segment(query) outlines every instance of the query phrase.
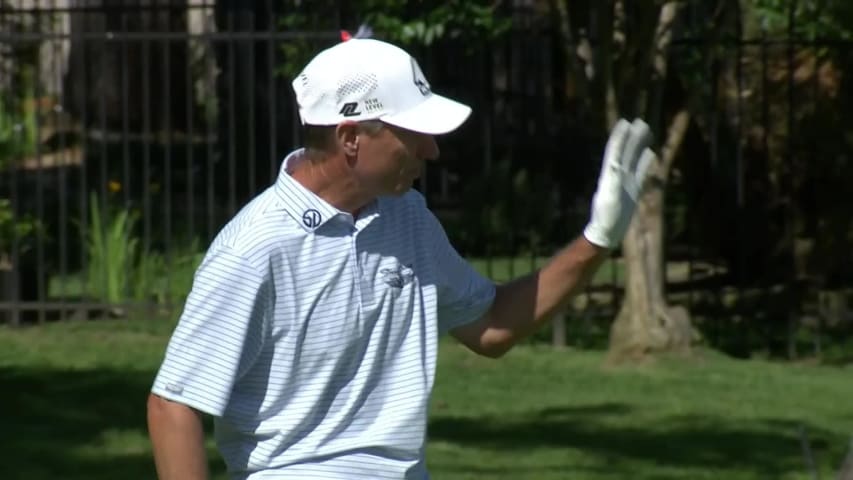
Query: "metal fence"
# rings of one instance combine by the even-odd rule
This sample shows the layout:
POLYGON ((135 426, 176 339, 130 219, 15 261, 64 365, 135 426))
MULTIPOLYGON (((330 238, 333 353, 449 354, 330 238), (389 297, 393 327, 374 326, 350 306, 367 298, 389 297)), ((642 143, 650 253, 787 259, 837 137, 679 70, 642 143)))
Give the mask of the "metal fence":
POLYGON ((20 321, 20 313, 35 312, 39 321, 150 306, 170 307, 191 277, 190 271, 204 245, 231 214, 273 179, 283 150, 298 143, 288 81, 277 73, 280 44, 292 41, 329 42, 332 32, 276 32, 273 17, 265 17, 266 26, 246 9, 231 10, 221 19, 211 2, 148 4, 113 3, 91 7, 52 3, 48 9, 39 4, 0 11, 4 104, 8 143, 14 146, 4 166, 3 194, 19 223, 34 227, 11 243, 8 259, 13 267, 6 275, 3 307, 13 324, 20 321))
MULTIPOLYGON (((16 2, 16 9, 0 2, 0 198, 1 294, 0 309, 9 323, 126 314, 127 309, 168 310, 180 306, 205 245, 240 206, 274 180, 281 158, 301 140, 288 75, 297 59, 287 54, 289 46, 313 51, 338 39, 338 32, 281 32, 276 20, 281 13, 276 2, 137 2, 16 2)), ((596 158, 601 139, 577 138, 566 132, 566 110, 554 98, 555 50, 548 32, 519 30, 504 41, 473 52, 449 44, 417 52, 436 89, 472 104, 476 112, 459 133, 441 140, 444 161, 430 167, 418 187, 447 224, 451 238, 485 271, 500 279, 527 271, 555 248, 554 237, 565 239, 583 227, 598 161, 565 166, 566 191, 518 193, 519 171, 538 156, 571 153, 577 158, 596 158), (507 187, 506 220, 519 223, 516 236, 499 236, 484 246, 475 231, 486 227, 466 217, 464 204, 479 192, 471 186, 496 171, 503 171, 494 188, 507 187), (558 204, 564 213, 527 223, 530 211, 549 209, 558 204), (537 225, 550 227, 545 239, 536 234, 537 225), (547 197, 547 208, 534 203, 547 197)), ((708 84, 710 98, 728 95, 738 123, 734 130, 721 128, 717 113, 703 119, 711 133, 706 172, 684 170, 695 179, 705 174, 722 178, 723 189, 709 190, 706 202, 667 212, 668 220, 680 225, 668 239, 670 298, 689 306, 712 334, 740 320, 724 311, 730 289, 743 301, 745 288, 729 280, 702 287, 702 278, 718 278, 726 263, 694 248, 698 237, 709 234, 695 225, 698 215, 717 229, 737 233, 748 217, 730 219, 709 217, 714 202, 746 203, 749 192, 750 140, 767 141, 750 129, 778 121, 769 96, 757 100, 744 91, 758 79, 764 97, 778 84, 789 88, 783 107, 789 119, 815 98, 797 98, 795 39, 732 40, 725 44, 735 77, 730 85, 708 84), (765 61, 745 66, 741 60, 749 49, 759 49, 750 56, 765 61), (732 131, 743 140, 717 142, 732 131), (764 108, 746 109, 746 102, 764 102, 764 108), (747 111, 765 112, 761 118, 746 118, 747 111), (787 58, 788 64, 774 65, 772 58, 787 58), (786 49, 787 54, 773 55, 773 49, 786 49)), ((619 307, 621 267, 617 258, 574 308, 570 329, 596 331, 599 339, 607 334, 600 318, 612 318, 619 307)), ((753 315, 774 317, 765 327, 789 338, 803 315, 804 303, 794 305, 796 315, 772 311, 774 285, 760 286, 753 315)), ((676 56, 695 50, 694 40, 676 41, 676 56)), ((672 196, 697 186, 675 180, 672 196)), ((731 257, 748 264, 750 252, 745 248, 731 257)), ((808 77, 817 92, 817 68, 808 77)))

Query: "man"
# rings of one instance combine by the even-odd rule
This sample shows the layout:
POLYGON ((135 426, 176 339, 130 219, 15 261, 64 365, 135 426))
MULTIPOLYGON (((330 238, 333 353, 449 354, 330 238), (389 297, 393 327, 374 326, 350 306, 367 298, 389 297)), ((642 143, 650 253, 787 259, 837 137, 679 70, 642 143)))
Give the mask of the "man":
POLYGON ((203 260, 148 400, 148 421, 158 474, 162 480, 206 478, 201 413, 214 416, 217 444, 234 479, 425 479, 424 452, 428 403, 433 384, 438 336, 447 332, 476 353, 497 358, 550 319, 596 270, 624 234, 634 210, 640 186, 653 155, 647 147, 651 134, 643 122, 618 122, 608 143, 590 220, 582 235, 555 256, 541 271, 499 287, 476 273, 455 251, 421 195, 410 188, 428 160, 439 155, 433 136, 455 130, 470 115, 471 108, 433 93, 416 61, 398 47, 372 39, 350 39, 319 53, 293 82, 305 131, 305 148, 287 155, 276 183, 247 205, 217 236, 203 260))

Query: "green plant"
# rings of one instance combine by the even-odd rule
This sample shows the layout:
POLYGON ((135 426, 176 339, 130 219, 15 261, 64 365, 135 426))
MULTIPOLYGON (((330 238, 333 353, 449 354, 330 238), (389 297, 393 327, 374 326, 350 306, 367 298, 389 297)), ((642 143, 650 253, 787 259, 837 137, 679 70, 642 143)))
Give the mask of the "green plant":
POLYGON ((328 46, 330 40, 339 41, 331 35, 343 25, 351 28, 360 23, 371 28, 372 37, 400 44, 406 47, 428 46, 445 39, 459 40, 458 45, 471 50, 507 33, 511 26, 511 18, 501 13, 494 2, 481 0, 473 1, 452 0, 444 2, 407 2, 399 0, 361 0, 350 3, 348 10, 358 13, 344 19, 341 2, 321 1, 308 2, 289 0, 285 2, 287 13, 278 20, 281 30, 295 32, 320 31, 329 32, 329 39, 322 39, 315 36, 296 38, 281 43, 280 47, 284 60, 278 71, 286 77, 293 78, 318 50, 320 46, 328 46))
POLYGON ((107 303, 119 303, 131 300, 141 302, 154 302, 158 305, 165 306, 183 299, 190 289, 195 272, 204 254, 200 249, 198 238, 176 248, 167 255, 155 250, 142 250, 134 231, 138 215, 126 209, 113 212, 101 207, 93 193, 90 200, 90 219, 86 234, 89 259, 86 280, 86 293, 92 297, 107 303))
POLYGON ((853 5, 849 1, 833 0, 825 0, 818 2, 793 2, 789 0, 752 0, 746 3, 747 12, 753 14, 752 21, 760 24, 771 33, 784 32, 790 28, 798 35, 803 35, 810 38, 820 37, 847 40, 853 37, 853 31, 850 27, 850 20, 853 16, 853 5), (793 25, 789 24, 793 19, 793 25))
POLYGON ((373 1, 373 8, 366 13, 364 21, 391 41, 407 45, 423 45, 428 46, 443 38, 463 40, 462 45, 494 40, 508 32, 511 26, 511 19, 498 13, 493 2, 477 2, 457 0, 436 3, 434 7, 420 11, 413 15, 407 9, 411 8, 407 3, 391 0, 373 1))
POLYGON ((42 230, 40 222, 29 215, 16 215, 13 208, 10 200, 6 198, 0 198, 0 257, 2 261, 7 263, 14 247, 16 246, 19 254, 28 251, 32 246, 32 241, 35 240, 42 230))
POLYGON ((87 293, 93 297, 109 303, 119 303, 128 298, 125 291, 126 283, 135 265, 139 240, 131 234, 137 217, 128 210, 121 210, 113 215, 101 208, 95 194, 90 194, 90 222, 85 232, 89 258, 87 273, 87 293))
POLYGON ((140 256, 135 268, 133 298, 140 301, 154 300, 158 305, 163 306, 182 301, 186 296, 191 288, 195 272, 202 260, 204 253, 200 248, 197 238, 186 244, 181 244, 171 252, 168 258, 161 252, 146 252, 140 256))
POLYGON ((561 229, 566 229, 572 220, 565 208, 554 194, 559 185, 556 176, 545 170, 538 171, 524 167, 514 168, 509 158, 502 158, 489 168, 482 171, 479 176, 468 181, 459 203, 458 215, 450 215, 444 220, 448 234, 460 251, 469 256, 519 255, 526 256, 550 250, 554 246, 549 243, 549 238, 564 238, 561 229))
POLYGON ((159 286, 162 282, 162 276, 166 270, 166 263, 163 255, 158 252, 147 252, 139 256, 132 274, 133 282, 131 295, 134 300, 143 302, 156 299, 157 303, 162 305, 165 301, 164 290, 159 286))
POLYGON ((13 96, 6 91, 0 96, 0 169, 5 168, 13 161, 22 157, 35 154, 38 141, 37 111, 33 88, 29 87, 25 89, 23 105, 29 105, 26 107, 14 108, 12 100, 13 96))

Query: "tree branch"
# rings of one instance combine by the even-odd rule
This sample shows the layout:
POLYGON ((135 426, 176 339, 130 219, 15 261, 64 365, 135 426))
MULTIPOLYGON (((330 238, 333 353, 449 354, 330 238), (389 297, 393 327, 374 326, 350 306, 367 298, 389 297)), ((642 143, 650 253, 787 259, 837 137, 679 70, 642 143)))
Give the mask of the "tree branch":
POLYGON ((663 5, 657 13, 658 22, 651 40, 652 43, 649 48, 650 56, 647 60, 652 70, 652 78, 649 83, 649 87, 646 94, 648 102, 645 109, 648 121, 654 125, 660 125, 662 115, 663 87, 668 71, 667 53, 672 40, 672 31, 680 5, 679 1, 669 1, 663 5))
MULTIPOLYGON (((634 98, 632 115, 646 116, 648 111, 648 101, 650 86, 654 84, 652 76, 653 68, 652 62, 656 45, 655 40, 655 34, 657 30, 660 6, 653 2, 632 2, 632 20, 630 30, 626 34, 630 33, 631 37, 625 39, 626 54, 622 63, 620 77, 622 81, 620 89, 627 98, 634 98)), ((623 10, 625 6, 623 1, 623 10)))
POLYGON ((580 65, 581 60, 589 63, 593 62, 591 56, 582 57, 578 55, 577 50, 581 48, 581 42, 574 38, 571 23, 571 14, 565 0, 551 0, 550 3, 552 11, 556 12, 559 31, 563 47, 563 54, 566 61, 568 75, 566 89, 567 96, 578 98, 587 98, 590 78, 586 76, 587 65, 580 65))
POLYGON ((667 72, 667 62, 666 57, 669 46, 671 44, 673 25, 676 19, 680 2, 674 1, 670 1, 663 5, 660 11, 660 15, 655 37, 654 59, 653 60, 655 71, 663 79, 667 72))
POLYGON ((667 130, 667 137, 665 142, 661 148, 661 162, 659 175, 664 184, 668 178, 673 162, 679 151, 687 132, 691 118, 689 111, 685 108, 677 112, 674 116, 667 130))

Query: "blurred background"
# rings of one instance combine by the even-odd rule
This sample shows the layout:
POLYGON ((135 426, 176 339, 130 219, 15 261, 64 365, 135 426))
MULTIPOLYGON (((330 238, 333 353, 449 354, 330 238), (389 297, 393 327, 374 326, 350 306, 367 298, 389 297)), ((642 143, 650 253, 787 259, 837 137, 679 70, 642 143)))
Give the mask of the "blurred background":
POLYGON ((397 43, 415 55, 435 91, 472 105, 474 113, 460 130, 438 139, 442 154, 416 186, 442 221, 454 245, 480 271, 499 282, 529 273, 580 232, 587 220, 607 133, 618 118, 642 117, 652 125, 659 159, 626 241, 551 326, 529 340, 506 376, 446 345, 432 418, 430 453, 442 478, 566 478, 674 478, 817 478, 841 465, 851 429, 849 366, 853 357, 853 87, 853 3, 848 0, 468 0, 428 1, 0 0, 0 385, 18 394, 0 399, 0 438, 10 434, 3 478, 51 478, 80 469, 82 478, 150 478, 151 468, 140 405, 206 247, 231 215, 273 182, 283 156, 300 145, 300 127, 289 82, 313 54, 341 40, 342 29, 397 43), (671 365, 637 375, 600 376, 599 361, 630 362, 705 351, 701 365, 671 365), (520 446, 532 449, 531 463, 505 463, 520 446), (48 451, 58 471, 39 460, 48 451), (495 399, 541 391, 503 403, 495 399), (66 409, 49 408, 61 397, 66 409))
POLYGON ((272 182, 282 157, 301 142, 290 81, 312 54, 340 40, 340 30, 361 31, 403 45, 419 59, 435 90, 473 105, 475 113, 459 132, 440 138, 442 161, 431 166, 419 186, 460 252, 497 281, 526 273, 580 231, 586 221, 606 135, 616 118, 642 116, 653 125, 662 164, 643 210, 644 254, 626 244, 570 309, 552 340, 602 345, 610 337, 612 321, 635 296, 626 275, 643 278, 647 308, 663 305, 712 345, 735 355, 820 355, 846 341, 853 329, 851 232, 850 87, 852 9, 847 1, 728 0, 665 2, 454 1, 446 2, 362 1, 3 1, 0 17, 0 308, 7 323, 125 314, 129 308, 179 308, 206 245, 235 211, 272 182))

